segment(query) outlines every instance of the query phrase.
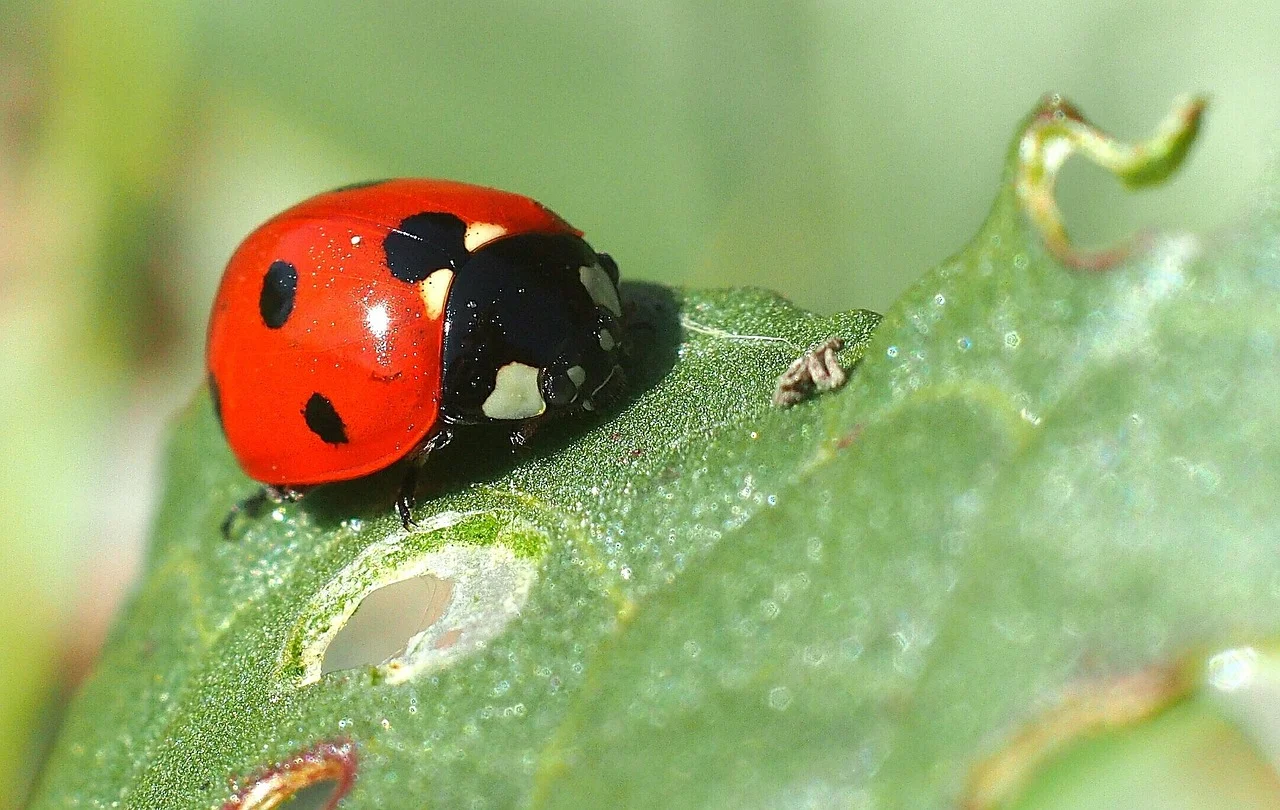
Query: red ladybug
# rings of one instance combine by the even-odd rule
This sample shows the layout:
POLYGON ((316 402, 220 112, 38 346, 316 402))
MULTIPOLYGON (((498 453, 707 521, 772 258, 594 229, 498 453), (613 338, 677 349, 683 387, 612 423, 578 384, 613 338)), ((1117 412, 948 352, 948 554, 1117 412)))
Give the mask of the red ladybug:
MULTIPOLYGON (((269 486, 257 500, 310 486, 362 477, 407 459, 419 460, 451 439, 453 426, 488 423, 510 424, 516 442, 538 421, 560 413, 595 409, 622 386, 619 354, 623 338, 616 263, 606 254, 595 252, 577 230, 533 199, 493 189, 444 180, 397 179, 346 187, 304 201, 260 226, 237 248, 225 271, 212 309, 207 348, 209 384, 215 408, 230 446, 247 475, 269 486)), ((417 464, 410 465, 396 506, 408 526, 417 464)))

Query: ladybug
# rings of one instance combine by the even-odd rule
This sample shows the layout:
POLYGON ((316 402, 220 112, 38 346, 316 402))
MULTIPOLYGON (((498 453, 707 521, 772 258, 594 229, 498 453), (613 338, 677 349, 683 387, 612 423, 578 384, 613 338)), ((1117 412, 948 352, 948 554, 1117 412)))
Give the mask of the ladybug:
POLYGON ((308 487, 363 477, 405 461, 407 469, 395 506, 408 529, 418 468, 427 455, 451 441, 457 425, 506 425, 515 444, 521 444, 542 419, 606 406, 624 386, 620 357, 624 337, 616 262, 584 241, 582 233, 533 199, 495 189, 445 180, 397 179, 350 186, 315 196, 279 214, 251 233, 231 255, 213 305, 207 339, 208 384, 217 418, 239 465, 265 489, 233 510, 223 528, 246 506, 298 495, 308 487))

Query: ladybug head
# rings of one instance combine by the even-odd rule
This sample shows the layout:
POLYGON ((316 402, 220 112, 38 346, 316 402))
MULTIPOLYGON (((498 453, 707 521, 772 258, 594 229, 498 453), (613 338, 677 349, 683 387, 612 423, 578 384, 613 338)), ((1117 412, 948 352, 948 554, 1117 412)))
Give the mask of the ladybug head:
POLYGON ((597 254, 576 235, 531 233, 501 238, 477 250, 456 272, 449 289, 445 312, 441 414, 446 421, 458 424, 522 422, 566 412, 597 409, 619 394, 625 382, 619 362, 623 340, 617 266, 607 254, 597 254))

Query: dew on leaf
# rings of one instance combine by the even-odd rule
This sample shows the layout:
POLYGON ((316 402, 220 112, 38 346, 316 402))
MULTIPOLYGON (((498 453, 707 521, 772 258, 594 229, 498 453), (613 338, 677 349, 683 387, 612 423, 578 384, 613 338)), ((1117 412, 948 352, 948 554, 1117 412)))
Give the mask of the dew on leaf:
POLYGON ((809 537, 806 543, 806 555, 812 562, 822 562, 823 542, 820 537, 809 537))
POLYGON ((1226 692, 1232 692, 1247 686, 1255 679, 1258 667, 1258 652, 1250 646, 1222 651, 1212 656, 1207 663, 1209 684, 1214 688, 1226 692))
POLYGON ((765 620, 771 620, 777 617, 780 612, 780 607, 775 600, 769 599, 761 602, 760 607, 761 614, 765 620))
POLYGON ((789 707, 793 700, 793 696, 791 690, 785 686, 777 686, 770 689, 768 696, 768 704, 770 708, 779 711, 784 711, 789 707))

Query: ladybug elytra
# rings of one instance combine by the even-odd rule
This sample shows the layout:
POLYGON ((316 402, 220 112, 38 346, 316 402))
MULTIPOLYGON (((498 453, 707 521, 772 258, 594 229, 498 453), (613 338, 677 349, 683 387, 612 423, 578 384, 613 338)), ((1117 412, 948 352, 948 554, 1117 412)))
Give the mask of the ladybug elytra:
MULTIPOLYGON (((347 187, 313 197, 277 215, 246 237, 230 259, 213 305, 207 347, 209 386, 229 447, 246 473, 277 493, 365 476, 406 460, 418 461, 450 440, 456 425, 507 424, 517 442, 539 421, 566 412, 595 409, 623 385, 619 358, 623 339, 617 267, 607 254, 595 252, 578 231, 536 201, 516 194, 451 181, 399 179, 347 187)), ((396 507, 407 526, 418 464, 409 465, 396 507)))

